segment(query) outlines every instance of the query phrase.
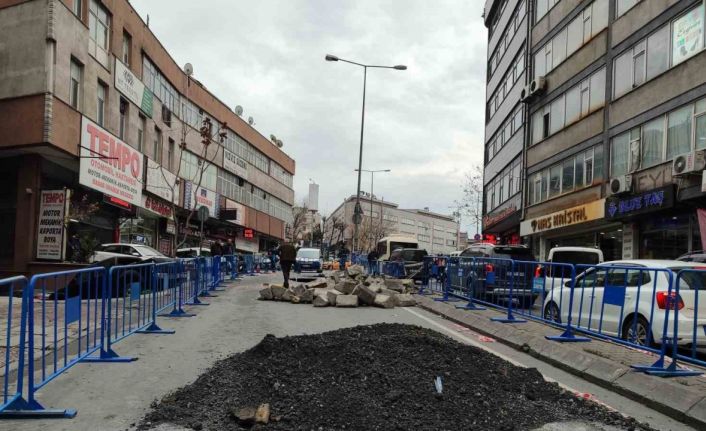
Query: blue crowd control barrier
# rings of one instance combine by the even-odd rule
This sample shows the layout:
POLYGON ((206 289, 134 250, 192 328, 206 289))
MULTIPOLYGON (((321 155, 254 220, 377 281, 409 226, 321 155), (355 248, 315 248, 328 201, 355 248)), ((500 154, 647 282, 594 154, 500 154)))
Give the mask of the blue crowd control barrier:
POLYGON ((446 278, 446 266, 447 258, 443 256, 427 256, 423 258, 422 269, 422 282, 417 294, 422 295, 431 295, 437 292, 443 292, 446 278))
POLYGON ((205 264, 205 258, 199 257, 198 258, 186 259, 182 260, 185 272, 185 304, 189 305, 206 306, 210 304, 203 302, 199 299, 202 289, 203 280, 202 269, 205 264))
POLYGON ((254 256, 252 255, 246 255, 244 256, 245 266, 245 271, 248 276, 254 276, 255 267, 254 262, 254 256))
POLYGON ((442 282, 443 289, 442 290, 442 298, 436 298, 433 300, 440 302, 457 302, 461 300, 457 295, 453 295, 452 293, 456 287, 453 284, 451 274, 457 274, 463 276, 463 271, 459 257, 450 257, 446 259, 446 264, 447 276, 442 282))
POLYGON ((157 313, 171 306, 176 302, 177 268, 178 262, 165 262, 152 265, 151 302, 149 307, 151 320, 146 326, 141 328, 136 331, 138 333, 172 334, 176 331, 160 329, 156 321, 157 313))
POLYGON ((238 257, 235 255, 226 255, 226 262, 227 270, 229 270, 230 274, 230 280, 232 281, 238 279, 238 257))
POLYGON ((404 262, 392 261, 385 261, 383 264, 383 274, 395 278, 405 278, 405 271, 404 262))
POLYGON ((172 304, 173 308, 169 313, 162 314, 162 316, 173 317, 193 317, 195 314, 188 313, 182 308, 191 299, 190 294, 190 281, 191 273, 187 262, 194 260, 192 259, 181 259, 175 263, 175 281, 176 285, 174 289, 175 291, 175 299, 172 304))
POLYGON ((199 279, 200 283, 199 288, 199 297, 213 297, 217 296, 210 293, 214 280, 214 274, 213 270, 214 264, 214 257, 199 257, 199 279))

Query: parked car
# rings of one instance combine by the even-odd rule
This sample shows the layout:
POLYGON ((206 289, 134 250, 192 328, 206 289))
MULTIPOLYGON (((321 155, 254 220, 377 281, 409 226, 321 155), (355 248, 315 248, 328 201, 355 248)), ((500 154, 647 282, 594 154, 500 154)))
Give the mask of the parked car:
POLYGON ((133 257, 148 258, 157 263, 174 261, 174 259, 166 256, 157 250, 145 245, 139 244, 113 243, 108 244, 103 244, 98 247, 90 258, 88 262, 95 262, 104 260, 110 257, 133 256, 133 257))
MULTIPOLYGON (((572 310, 572 324, 580 328, 631 341, 641 345, 654 345, 660 342, 664 325, 664 313, 670 303, 679 308, 679 346, 691 347, 695 329, 697 347, 706 347, 706 301, 700 300, 696 311, 696 294, 706 290, 706 271, 685 275, 680 287, 679 298, 672 292, 672 299, 668 299, 669 279, 664 269, 670 269, 674 274, 675 280, 679 271, 689 269, 701 269, 698 264, 673 260, 623 260, 603 263, 596 267, 587 269, 576 277, 572 310)), ((572 282, 566 281, 563 287, 550 291, 543 305, 543 315, 545 319, 561 323, 567 321, 572 282)))
POLYGON ((320 274, 323 272, 323 262, 320 251, 319 249, 311 248, 301 248, 297 251, 294 269, 294 273, 301 273, 312 272, 320 274))
POLYGON ((583 247, 553 247, 549 252, 546 262, 549 265, 538 264, 535 270, 533 284, 533 293, 544 295, 550 290, 554 288, 560 288, 567 280, 571 279, 571 267, 560 264, 579 265, 596 265, 602 263, 604 260, 603 252, 597 248, 583 247))
POLYGON ((693 251, 694 252, 687 253, 677 258, 678 261, 703 263, 706 263, 706 251, 703 250, 693 251))
MULTIPOLYGON (((102 298, 102 277, 101 273, 92 271, 75 274, 63 287, 60 282, 55 284, 56 290, 46 291, 47 299, 57 299, 62 300, 80 295, 84 299, 102 298)), ((113 271, 111 287, 111 298, 120 297, 129 295, 133 286, 139 289, 143 289, 142 282, 147 276, 147 269, 137 267, 113 271)), ((86 268, 105 268, 107 273, 113 266, 136 265, 155 262, 152 259, 126 255, 109 257, 91 264, 86 268)))
MULTIPOLYGON (((539 294, 532 292, 534 269, 536 260, 527 246, 521 245, 499 245, 487 243, 479 243, 471 246, 464 250, 460 256, 461 265, 466 269, 467 278, 465 282, 468 289, 475 289, 474 297, 495 303, 506 303, 510 296, 510 288, 512 285, 512 298, 519 303, 521 307, 528 308, 532 306, 539 294), (518 261, 526 263, 513 264, 509 261, 518 261), (475 261, 468 258, 477 258, 475 261)), ((452 284, 456 286, 462 286, 463 282, 455 272, 451 271, 448 275, 452 284)))
POLYGON ((210 257, 211 255, 210 249, 203 247, 188 247, 186 248, 181 248, 177 250, 176 256, 180 258, 189 258, 202 257, 200 256, 206 257, 210 257))
POLYGON ((422 280, 426 277, 422 272, 424 259, 428 254, 425 249, 409 248, 399 248, 391 252, 389 261, 394 262, 404 262, 405 273, 408 278, 411 274, 411 278, 415 281, 422 280))

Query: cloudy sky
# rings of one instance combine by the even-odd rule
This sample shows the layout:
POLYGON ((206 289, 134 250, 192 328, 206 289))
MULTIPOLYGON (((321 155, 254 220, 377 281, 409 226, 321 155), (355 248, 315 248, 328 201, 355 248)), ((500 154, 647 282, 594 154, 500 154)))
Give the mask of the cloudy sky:
MULTIPOLYGON (((298 202, 307 197, 309 178, 320 184, 320 207, 323 214, 330 213, 347 196, 355 193, 362 95, 363 69, 349 64, 323 61, 327 53, 362 63, 386 65, 407 64, 408 71, 373 69, 368 72, 363 169, 391 169, 392 173, 376 174, 375 194, 406 208, 430 207, 434 211, 450 214, 454 199, 460 199, 463 176, 475 163, 482 163, 486 32, 481 19, 483 0, 205 0, 201 1, 131 0, 144 20, 148 14, 151 29, 179 64, 193 63, 195 77, 227 104, 244 106, 244 117, 254 116, 256 129, 266 136, 273 134, 284 142, 284 150, 296 160, 295 190, 298 202)), ((369 174, 362 179, 362 190, 370 190, 369 174)), ((463 226, 475 231, 468 219, 463 226)))

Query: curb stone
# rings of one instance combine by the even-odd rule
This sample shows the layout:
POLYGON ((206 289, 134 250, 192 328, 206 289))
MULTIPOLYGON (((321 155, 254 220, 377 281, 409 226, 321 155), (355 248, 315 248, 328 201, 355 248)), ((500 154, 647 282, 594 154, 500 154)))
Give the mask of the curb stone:
MULTIPOLYGON (((460 325, 468 327, 482 335, 489 336, 517 350, 523 351, 540 360, 645 405, 675 419, 701 429, 706 429, 706 393, 677 382, 673 379, 656 377, 634 372, 624 365, 600 356, 573 349, 569 346, 545 339, 543 334, 539 335, 523 329, 518 325, 491 322, 488 318, 503 313, 490 309, 478 313, 484 313, 482 317, 476 313, 458 309, 451 305, 436 301, 431 297, 417 295, 417 302, 419 307, 460 325)), ((591 343, 604 343, 604 341, 593 339, 591 343)), ((547 325, 548 330, 560 331, 547 325)))

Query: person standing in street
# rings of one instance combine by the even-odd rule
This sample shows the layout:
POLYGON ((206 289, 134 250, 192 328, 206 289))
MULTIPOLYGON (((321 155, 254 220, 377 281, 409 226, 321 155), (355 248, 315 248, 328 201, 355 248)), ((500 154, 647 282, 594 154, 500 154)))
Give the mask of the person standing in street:
POLYGON ((218 256, 222 255, 223 250, 222 249, 222 245, 221 247, 220 241, 217 240, 211 243, 211 255, 214 256, 218 256))
POLYGON ((285 242, 279 249, 280 267, 281 265, 284 281, 284 287, 287 288, 289 287, 289 278, 292 265, 295 263, 297 250, 291 242, 285 242))
POLYGON ((232 255, 233 253, 233 246, 231 238, 230 240, 229 238, 225 244, 224 244, 222 252, 224 256, 232 255))
POLYGON ((378 273, 378 263, 379 255, 375 249, 374 249, 369 252, 369 253, 367 257, 369 268, 369 274, 372 275, 377 275, 378 273))

